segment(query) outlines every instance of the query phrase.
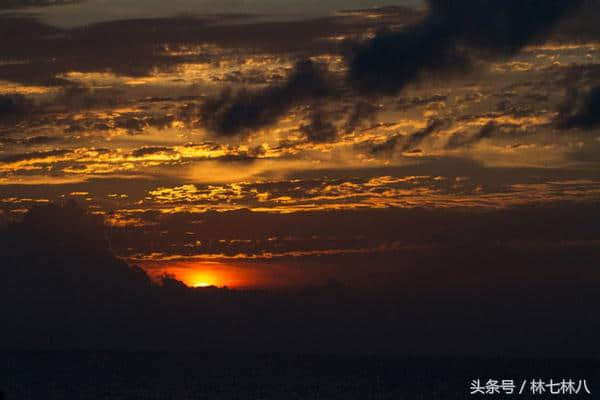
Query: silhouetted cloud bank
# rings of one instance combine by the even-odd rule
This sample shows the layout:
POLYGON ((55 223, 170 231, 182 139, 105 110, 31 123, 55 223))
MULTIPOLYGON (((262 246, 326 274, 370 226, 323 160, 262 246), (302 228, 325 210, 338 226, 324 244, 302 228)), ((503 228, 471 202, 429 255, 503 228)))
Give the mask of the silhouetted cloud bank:
MULTIPOLYGON (((101 219, 90 215, 72 203, 64 206, 49 205, 33 209, 20 223, 13 223, 0 232, 0 249, 3 253, 0 312, 3 323, 0 339, 4 348, 64 349, 69 348, 183 349, 257 352, 383 353, 410 354, 474 354, 596 355, 596 336, 600 330, 595 314, 598 303, 598 272, 593 265, 599 254, 597 247, 581 245, 513 247, 509 245, 483 244, 440 246, 437 251, 396 251, 336 258, 348 272, 356 268, 372 268, 374 274, 385 274, 398 283, 392 290, 367 291, 342 285, 334 278, 322 285, 275 292, 188 288, 173 278, 165 277, 160 284, 153 283, 141 269, 127 265, 112 254, 101 219)), ((312 268, 334 259, 321 258, 312 268)))

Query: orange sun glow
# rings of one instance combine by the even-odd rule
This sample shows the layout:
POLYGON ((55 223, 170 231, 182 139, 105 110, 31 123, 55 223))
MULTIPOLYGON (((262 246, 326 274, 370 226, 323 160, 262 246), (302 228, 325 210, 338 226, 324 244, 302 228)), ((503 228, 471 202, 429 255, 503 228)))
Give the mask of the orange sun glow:
MULTIPOLYGON (((304 267, 294 264, 281 265, 277 264, 238 264, 209 261, 179 261, 160 264, 151 264, 144 266, 148 273, 158 280, 163 275, 167 274, 182 282, 188 287, 197 288, 217 287, 221 288, 226 287, 233 289, 258 288, 274 288, 322 282, 322 274, 315 275, 307 273, 304 267)), ((331 271, 323 273, 328 276, 334 273, 331 271)))
POLYGON ((172 275, 178 280, 182 281, 185 285, 195 288, 204 288, 213 286, 221 288, 226 286, 232 288, 237 288, 253 286, 254 280, 250 271, 219 263, 211 262, 179 262, 181 263, 172 264, 155 269, 151 269, 150 273, 156 278, 164 274, 172 275))

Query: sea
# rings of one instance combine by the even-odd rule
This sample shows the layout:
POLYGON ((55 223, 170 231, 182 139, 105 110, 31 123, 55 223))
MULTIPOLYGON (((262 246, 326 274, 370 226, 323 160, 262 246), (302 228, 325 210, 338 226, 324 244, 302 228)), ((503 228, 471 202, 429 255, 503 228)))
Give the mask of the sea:
POLYGON ((0 351, 0 400, 55 399, 111 399, 178 399, 256 399, 392 399, 396 400, 453 399, 595 399, 600 398, 600 359, 552 359, 457 357, 416 357, 373 355, 359 355, 246 354, 140 351, 0 351), (578 393, 551 394, 561 388, 556 383, 573 381, 570 391, 580 388, 578 393), (543 392, 535 394, 531 389, 541 385, 543 392))

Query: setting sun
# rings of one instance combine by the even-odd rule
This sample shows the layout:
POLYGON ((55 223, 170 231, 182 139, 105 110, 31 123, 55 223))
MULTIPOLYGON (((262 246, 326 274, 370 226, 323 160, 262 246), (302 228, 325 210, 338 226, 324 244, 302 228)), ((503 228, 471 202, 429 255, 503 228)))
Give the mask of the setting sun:
POLYGON ((184 266, 179 266, 174 268, 173 273, 176 277, 184 282, 188 286, 196 288, 204 288, 213 286, 220 287, 231 285, 231 278, 226 274, 225 274, 213 265, 200 265, 195 268, 190 268, 186 265, 184 266))
POLYGON ((337 273, 335 267, 323 267, 317 275, 308 272, 299 264, 273 264, 267 265, 259 264, 241 265, 234 262, 204 261, 192 261, 160 262, 149 263, 141 266, 151 275, 159 281, 161 276, 168 275, 184 283, 188 287, 197 288, 216 287, 221 288, 225 287, 233 289, 264 288, 279 288, 296 285, 317 284, 324 282, 323 276, 333 276, 337 273))
POLYGON ((254 280, 250 271, 238 268, 232 265, 227 265, 217 262, 203 261, 201 262, 184 262, 170 263, 167 265, 153 265, 146 268, 154 277, 158 278, 164 274, 171 275, 182 282, 189 287, 198 288, 204 288, 212 286, 222 288, 224 287, 237 288, 253 286, 254 280))
POLYGON ((192 286, 196 288, 203 288, 213 286, 215 286, 210 283, 206 282, 198 282, 192 285, 192 286))
POLYGON ((213 286, 220 287, 227 286, 228 282, 227 278, 215 271, 207 271, 205 266, 201 266, 199 270, 192 269, 185 271, 176 271, 173 273, 177 276, 188 286, 196 288, 204 288, 213 286))

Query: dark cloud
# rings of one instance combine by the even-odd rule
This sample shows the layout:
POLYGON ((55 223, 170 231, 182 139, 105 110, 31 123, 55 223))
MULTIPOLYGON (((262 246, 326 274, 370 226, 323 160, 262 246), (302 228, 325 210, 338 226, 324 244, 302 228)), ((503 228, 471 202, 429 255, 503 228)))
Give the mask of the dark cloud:
POLYGON ((447 121, 442 120, 438 119, 434 119, 428 123, 428 126, 412 134, 405 139, 402 147, 402 151, 413 150, 417 146, 424 140, 437 131, 443 127, 447 125, 447 121))
POLYGON ((556 28, 552 34, 551 40, 560 43, 588 43, 600 40, 600 30, 598 24, 600 17, 600 3, 596 0, 584 0, 582 5, 577 12, 560 21, 556 28))
POLYGON ((11 94, 9 95, 0 95, 0 124, 12 124, 26 117, 33 110, 34 106, 25 96, 18 94, 11 94))
POLYGON ((33 146, 51 144, 60 142, 64 140, 62 137, 41 135, 39 136, 32 136, 24 139, 19 143, 28 146, 33 146))
POLYGON ((47 104, 44 106, 63 107, 70 111, 100 107, 109 107, 118 105, 121 102, 123 102, 123 91, 110 88, 89 88, 73 84, 71 84, 64 87, 60 93, 52 100, 51 104, 47 104))
POLYGON ((174 150, 172 148, 168 147, 152 146, 148 146, 150 147, 143 147, 132 151, 131 155, 135 157, 143 157, 149 155, 157 154, 162 153, 174 153, 174 150))
POLYGON ((426 97, 402 98, 397 103, 397 110, 401 111, 405 111, 412 108, 422 106, 427 106, 439 103, 446 101, 448 96, 444 95, 437 94, 432 96, 426 97))
POLYGON ((175 115, 154 115, 141 112, 127 112, 129 113, 124 113, 115 118, 114 123, 114 127, 126 130, 129 134, 133 135, 142 133, 146 128, 150 127, 158 129, 164 129, 170 126, 175 119, 175 115))
POLYGON ((224 163, 250 163, 254 162, 265 155, 267 151, 262 145, 258 145, 249 149, 245 151, 240 151, 236 154, 228 154, 210 159, 213 160, 224 163))
POLYGON ((361 126, 365 121, 370 121, 373 125, 375 122, 377 113, 379 109, 374 103, 373 101, 362 100, 358 100, 354 105, 352 110, 347 119, 345 129, 349 132, 361 126))
POLYGON ((338 134, 336 126, 332 122, 327 119, 322 111, 317 110, 310 114, 310 123, 300 127, 300 131, 304 133, 309 142, 318 143, 330 142, 335 140, 338 134))
POLYGON ((9 137, 0 137, 0 144, 18 145, 27 147, 51 144, 62 142, 64 138, 56 136, 39 135, 41 136, 36 136, 28 137, 20 139, 9 137))
POLYGON ((587 90, 582 90, 574 88, 569 89, 566 100, 560 110, 557 120, 558 126, 563 129, 580 128, 586 130, 596 129, 600 124, 600 85, 587 90))
POLYGON ((458 133, 452 136, 446 145, 446 149, 455 149, 469 147, 476 144, 482 140, 492 137, 498 130, 498 126, 493 122, 489 122, 480 129, 475 135, 469 136, 463 133, 458 133))
POLYGON ((404 136, 401 134, 395 134, 384 142, 375 144, 370 144, 368 147, 368 152, 374 155, 383 154, 391 154, 395 149, 398 141, 402 140, 404 136))
POLYGON ((202 118, 210 130, 221 136, 229 136, 247 133, 252 130, 259 129, 274 123, 288 111, 291 107, 330 95, 332 90, 329 81, 321 67, 308 60, 304 60, 297 63, 290 75, 284 83, 278 86, 272 86, 256 91, 243 90, 235 93, 230 90, 224 91, 217 97, 208 100, 203 104, 201 112, 202 118))
POLYGON ((373 155, 385 154, 390 155, 399 147, 402 152, 414 152, 419 149, 415 148, 419 145, 427 138, 436 132, 449 124, 449 121, 439 119, 435 119, 428 122, 428 126, 409 135, 405 135, 404 133, 397 133, 388 138, 387 140, 381 143, 370 143, 358 145, 358 148, 368 152, 373 155))
POLYGON ((49 151, 38 151, 26 153, 9 155, 0 158, 0 163, 11 163, 24 161, 37 160, 42 160, 46 158, 61 156, 68 154, 72 152, 72 150, 51 150, 49 151))
POLYGON ((440 75, 447 75, 468 70, 475 60, 501 56, 511 56, 525 45, 549 32, 555 23, 569 11, 582 4, 583 0, 570 1, 556 0, 508 0, 499 2, 472 0, 453 2, 445 0, 429 0, 429 15, 422 23, 407 27, 398 32, 388 31, 380 33, 373 39, 358 47, 350 62, 349 81, 363 92, 394 94, 426 73, 428 78, 440 75))

